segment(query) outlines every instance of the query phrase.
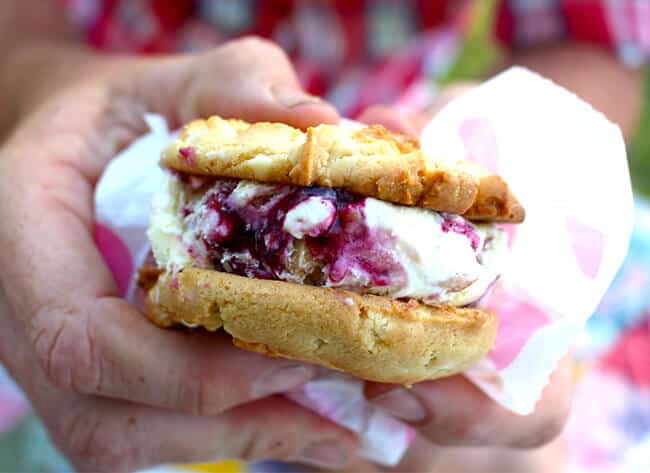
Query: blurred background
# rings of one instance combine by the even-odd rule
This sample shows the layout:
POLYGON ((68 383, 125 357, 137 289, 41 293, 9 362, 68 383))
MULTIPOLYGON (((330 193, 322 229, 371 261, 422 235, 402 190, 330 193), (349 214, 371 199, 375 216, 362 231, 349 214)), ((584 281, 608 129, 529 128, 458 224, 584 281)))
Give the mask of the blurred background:
MULTIPOLYGON (((428 109, 450 85, 480 80, 513 63, 524 63, 552 76, 598 106, 624 128, 636 203, 636 223, 626 263, 576 346, 576 392, 572 417, 561 439, 566 470, 579 472, 650 471, 650 207, 646 199, 650 196, 650 77, 645 60, 650 57, 650 2, 631 0, 478 0, 332 1, 196 0, 58 0, 90 44, 104 50, 146 54, 205 50, 242 34, 255 33, 275 40, 292 56, 305 88, 330 100, 345 116, 353 117, 370 104, 391 104, 406 112, 428 109), (620 94, 613 94, 599 85, 605 80, 620 80, 620 94), (577 62, 588 56, 594 69, 574 73, 577 62), (639 94, 629 95, 634 86, 639 94)), ((0 367, 0 471, 71 471, 69 466, 51 446, 42 427, 17 388, 0 367)), ((239 471, 243 466, 233 462, 194 468, 199 471, 239 471)))

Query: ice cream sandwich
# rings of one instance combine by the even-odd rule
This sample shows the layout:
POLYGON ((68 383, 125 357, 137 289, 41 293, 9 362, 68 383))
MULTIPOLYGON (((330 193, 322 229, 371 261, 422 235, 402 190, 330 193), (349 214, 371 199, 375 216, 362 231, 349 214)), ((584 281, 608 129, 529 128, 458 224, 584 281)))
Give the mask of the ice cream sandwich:
POLYGON ((503 179, 467 162, 449 162, 423 153, 416 139, 389 132, 379 125, 356 129, 334 125, 321 125, 302 130, 280 123, 252 123, 215 117, 186 124, 179 138, 163 152, 161 164, 166 171, 166 182, 154 199, 149 232, 157 269, 143 272, 149 320, 162 327, 185 326, 228 332, 237 346, 266 355, 288 357, 344 371, 368 380, 407 384, 460 372, 486 355, 495 341, 498 317, 482 307, 500 275, 503 258, 507 251, 507 235, 493 224, 523 222, 525 212, 503 179))

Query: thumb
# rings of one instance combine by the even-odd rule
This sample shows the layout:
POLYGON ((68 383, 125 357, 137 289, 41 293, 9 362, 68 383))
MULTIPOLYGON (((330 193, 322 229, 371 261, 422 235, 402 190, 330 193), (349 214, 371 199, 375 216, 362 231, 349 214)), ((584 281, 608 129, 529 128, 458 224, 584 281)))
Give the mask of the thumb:
POLYGON ((157 77, 151 83, 159 83, 162 87, 146 87, 144 94, 152 100, 147 100, 155 108, 159 108, 179 125, 195 118, 204 118, 214 114, 227 118, 238 118, 250 121, 278 121, 302 128, 321 123, 338 123, 339 117, 333 106, 303 91, 288 57, 280 47, 269 41, 251 37, 231 41, 218 48, 202 54, 182 57, 158 63, 155 73, 157 77))

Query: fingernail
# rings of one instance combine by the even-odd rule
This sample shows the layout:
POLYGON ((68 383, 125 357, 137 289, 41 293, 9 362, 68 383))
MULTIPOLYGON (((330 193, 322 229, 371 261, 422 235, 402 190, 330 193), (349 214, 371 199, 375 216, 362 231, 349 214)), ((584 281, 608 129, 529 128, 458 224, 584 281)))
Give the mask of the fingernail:
POLYGON ((347 462, 347 451, 338 441, 324 441, 312 444, 306 447, 290 460, 296 462, 309 464, 327 468, 336 468, 344 466, 347 462))
POLYGON ((409 422, 422 422, 427 416, 427 412, 422 404, 414 395, 403 388, 398 388, 379 396, 371 401, 375 405, 379 407, 389 414, 409 422))
POLYGON ((260 398, 273 394, 285 392, 304 384, 312 378, 314 374, 313 368, 303 365, 288 365, 272 371, 261 376, 253 385, 253 397, 260 398))
POLYGON ((322 102, 318 97, 306 93, 296 88, 285 85, 272 85, 271 91, 277 102, 279 102, 282 106, 290 108, 302 105, 322 102))

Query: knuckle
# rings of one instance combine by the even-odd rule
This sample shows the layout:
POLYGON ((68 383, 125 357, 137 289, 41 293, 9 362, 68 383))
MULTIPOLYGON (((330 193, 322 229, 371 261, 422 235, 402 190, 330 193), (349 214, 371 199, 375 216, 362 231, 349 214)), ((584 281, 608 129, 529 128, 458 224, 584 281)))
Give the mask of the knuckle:
POLYGON ((95 360, 96 344, 88 325, 88 319, 82 316, 72 309, 48 304, 37 311, 32 320, 33 333, 32 338, 32 344, 44 373, 51 384, 59 389, 82 393, 96 392, 101 378, 101 371, 95 360))
POLYGON ((194 366, 189 368, 188 381, 185 386, 181 387, 185 392, 181 397, 187 400, 182 403, 187 405, 190 413, 199 416, 207 416, 219 414, 230 407, 228 391, 231 387, 227 386, 211 372, 205 369, 201 366, 194 366))
POLYGON ((65 418, 61 430, 60 446, 75 465, 83 471, 121 471, 123 468, 138 464, 137 456, 139 449, 133 443, 128 431, 130 427, 122 425, 123 421, 129 424, 133 423, 132 416, 125 420, 108 419, 101 414, 93 413, 86 409, 80 409, 65 418))
POLYGON ((276 44, 271 41, 256 35, 247 35, 235 40, 233 40, 233 44, 237 44, 248 49, 280 49, 276 44))
POLYGON ((208 385, 209 381, 203 372, 199 370, 195 373, 191 373, 189 377, 189 383, 187 384, 185 397, 188 399, 189 410, 191 414, 202 416, 217 414, 212 410, 216 410, 216 407, 214 397, 210 396, 208 392, 209 390, 208 385))
POLYGON ((481 442, 480 422, 477 421, 473 418, 462 418, 446 428, 446 437, 442 443, 448 445, 475 445, 481 442))
POLYGON ((257 458, 256 454, 259 449, 260 439, 262 433, 256 430, 254 430, 250 432, 249 431, 248 435, 243 436, 242 441, 238 449, 238 453, 240 458, 247 460, 253 460, 257 458))
POLYGON ((566 416, 560 415, 554 415, 550 416, 546 416, 538 422, 536 427, 530 430, 529 434, 517 438, 513 443, 513 447, 524 449, 533 449, 541 447, 550 443, 558 437, 563 431, 566 421, 566 416))
POLYGON ((571 395, 570 390, 565 389, 565 383, 560 383, 557 387, 549 389, 538 406, 536 411, 532 416, 531 422, 526 424, 533 426, 525 430, 520 429, 530 434, 520 437, 513 446, 528 449, 541 447, 554 441, 563 431, 569 416, 571 405, 571 395))
POLYGON ((278 438, 276 437, 262 443, 258 446, 258 450, 254 452, 254 459, 271 459, 284 460, 295 456, 296 447, 295 449, 295 442, 288 438, 278 438))
POLYGON ((423 431, 431 441, 439 445, 448 446, 473 445, 477 443, 477 438, 480 437, 480 427, 481 423, 475 417, 463 413, 463 415, 455 415, 448 417, 444 416, 434 417, 434 421, 423 427, 423 431))
POLYGON ((294 456, 296 449, 294 440, 289 436, 285 436, 281 437, 273 435, 265 435, 257 431, 253 431, 245 439, 241 449, 241 457, 248 460, 285 460, 294 456))
POLYGON ((489 422, 485 422, 483 418, 475 416, 475 412, 468 412, 458 416, 453 416, 429 425, 425 430, 429 439, 434 443, 442 446, 453 447, 476 447, 493 445, 499 442, 499 435, 495 431, 500 425, 489 422))
POLYGON ((289 62, 286 52, 278 45, 272 41, 255 35, 250 35, 230 41, 226 46, 234 49, 251 55, 267 57, 274 57, 289 62))
POLYGON ((229 425, 246 425, 236 438, 230 438, 223 447, 222 455, 228 455, 247 460, 284 460, 295 458, 301 446, 313 439, 314 432, 323 427, 321 423, 315 424, 306 423, 305 418, 296 415, 295 408, 277 396, 251 404, 245 411, 235 410, 229 418, 229 425), (260 428, 266 425, 276 425, 275 429, 260 428), (251 423, 251 418, 256 419, 251 423))

